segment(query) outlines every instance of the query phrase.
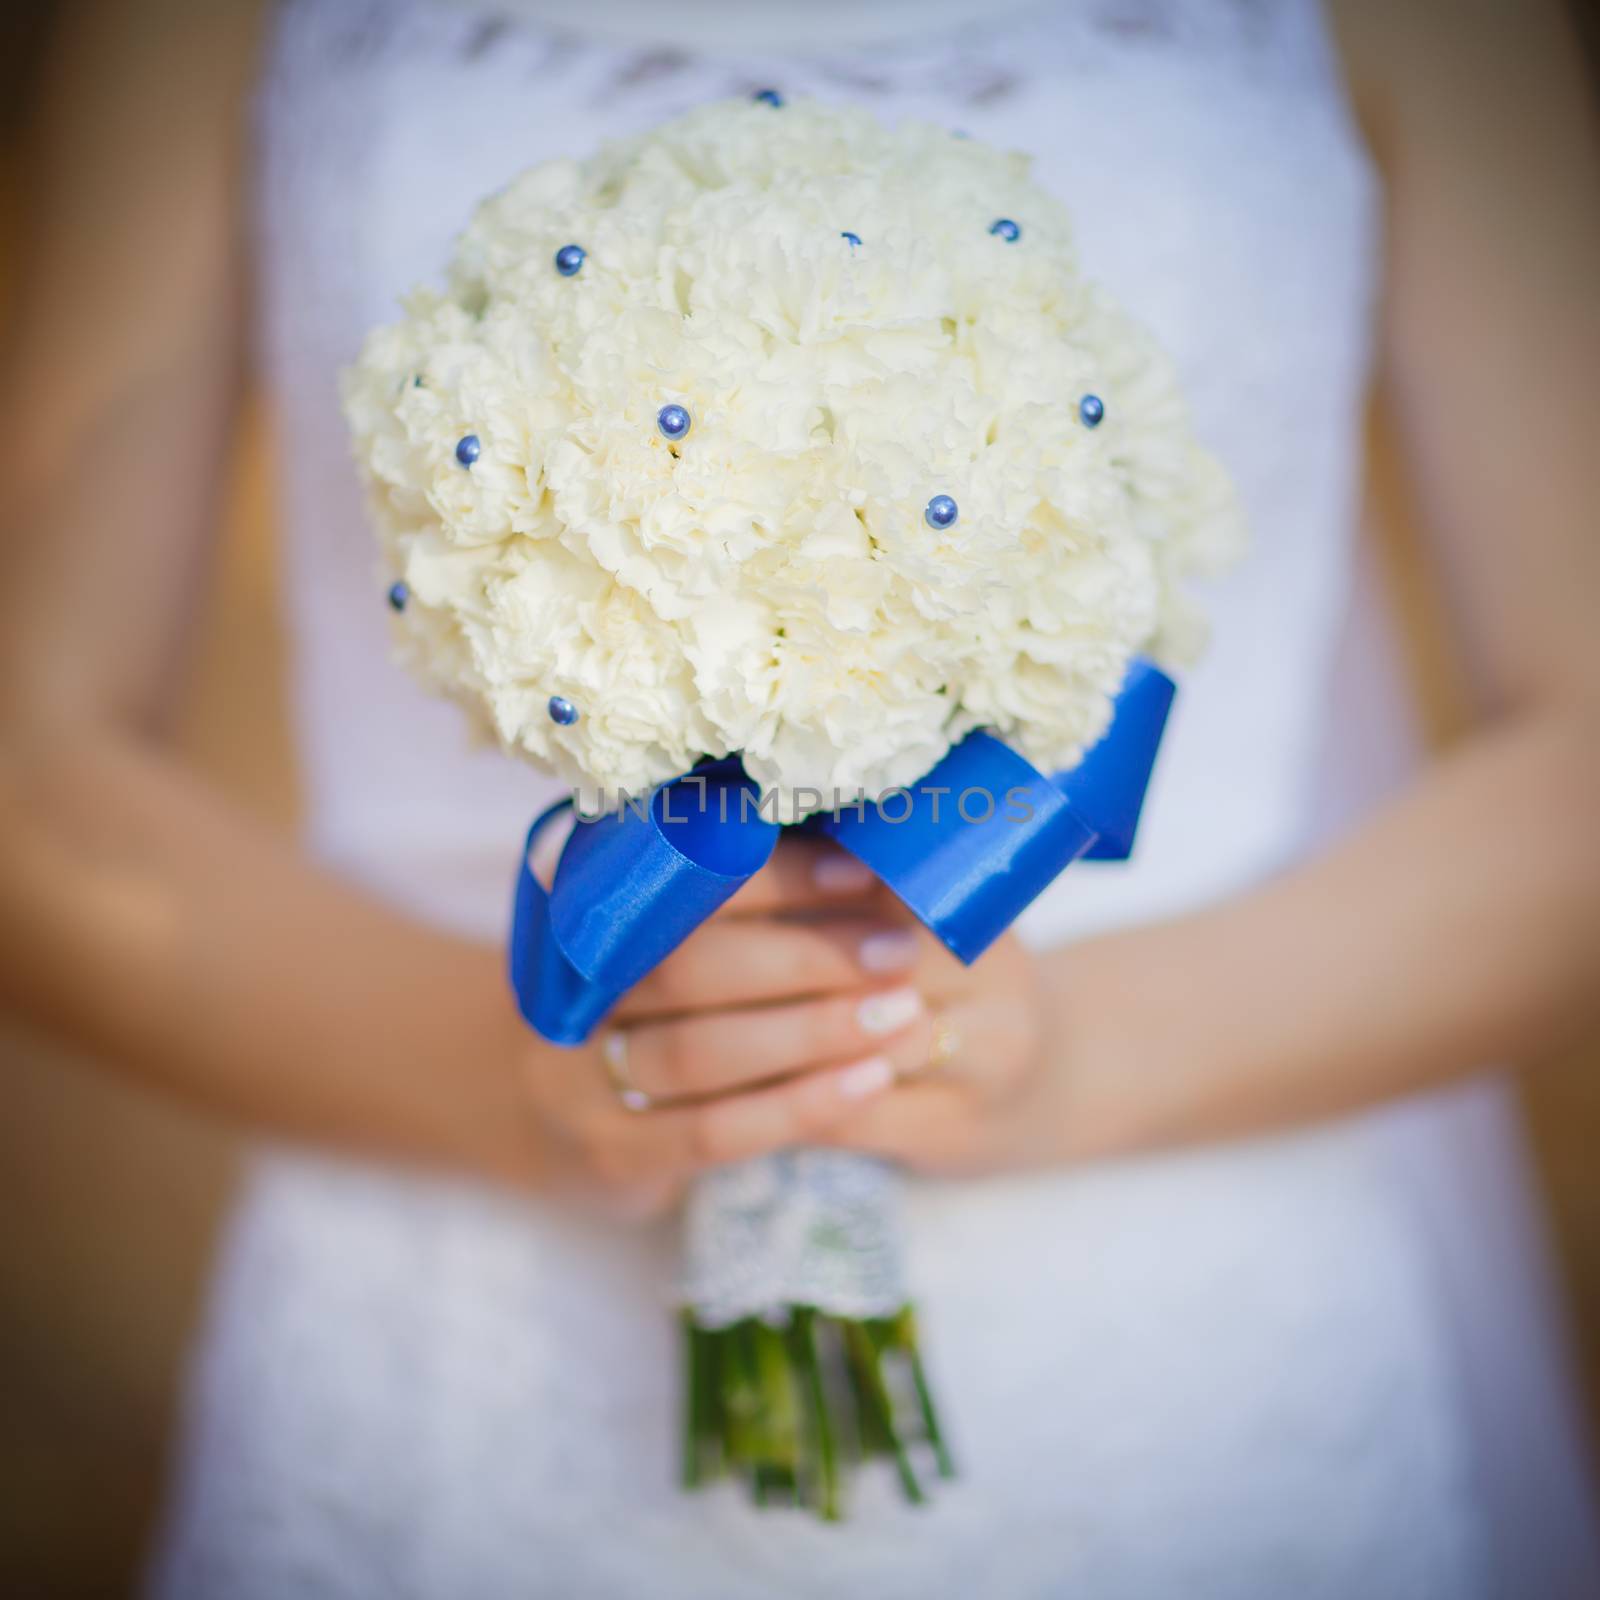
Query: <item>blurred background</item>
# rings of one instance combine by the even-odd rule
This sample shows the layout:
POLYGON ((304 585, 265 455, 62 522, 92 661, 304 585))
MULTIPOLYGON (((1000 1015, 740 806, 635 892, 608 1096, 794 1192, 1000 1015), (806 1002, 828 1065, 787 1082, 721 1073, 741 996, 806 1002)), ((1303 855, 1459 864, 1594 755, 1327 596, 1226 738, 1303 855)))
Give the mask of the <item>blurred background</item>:
MULTIPOLYGON (((241 1152, 230 1134, 100 1073, 0 1018, 0 1387, 0 1597, 117 1595, 132 1588, 161 1490, 185 1352, 199 1311, 241 1152)), ((281 693, 269 439, 258 407, 252 407, 236 451, 229 508, 199 625, 189 687, 174 737, 192 760, 255 812, 288 830, 296 823, 296 785, 281 693)), ((1522 1097, 1562 1264, 1592 1416, 1600 1424, 1600 1165, 1592 1157, 1600 1131, 1600 1046, 1525 1078, 1522 1097)), ((1369 519, 1403 614, 1416 689, 1433 740, 1447 741, 1461 724, 1452 671, 1407 523, 1380 416, 1373 416, 1369 519)), ((9 250, 23 227, 18 140, 27 113, 30 72, 51 8, 0 3, 0 318, 5 315, 9 250)), ((1576 6, 1593 65, 1600 7, 1576 6)))

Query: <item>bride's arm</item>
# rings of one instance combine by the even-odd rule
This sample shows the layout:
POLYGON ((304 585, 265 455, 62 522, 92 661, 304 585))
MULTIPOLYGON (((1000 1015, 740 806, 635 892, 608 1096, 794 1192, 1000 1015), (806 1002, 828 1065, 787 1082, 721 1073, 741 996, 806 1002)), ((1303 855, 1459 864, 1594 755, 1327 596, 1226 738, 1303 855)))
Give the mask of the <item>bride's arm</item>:
MULTIPOLYGON (((875 1105, 840 1136, 932 1165, 995 1164, 1096 1155, 1251 1132, 1320 1117, 1503 1063, 1525 1063, 1573 1042, 1600 1012, 1600 178, 1578 47, 1553 4, 1359 5, 1341 17, 1342 37, 1369 111, 1390 194, 1383 379, 1480 710, 1478 728, 1342 846, 1235 902, 1166 925, 1086 942, 1042 959, 1043 1071, 1020 1073, 988 1098, 909 1091, 875 1105)), ((1014 958, 955 1004, 981 1019, 985 982, 1022 1005, 1014 958)))
POLYGON ((257 26, 250 6, 162 0, 152 4, 83 6, 56 37, 23 174, 32 215, 0 375, 0 1001, 156 1083, 269 1128, 478 1167, 515 1168, 521 1122, 507 1054, 469 1047, 504 1010, 494 957, 402 921, 303 864, 291 846, 229 805, 170 756, 160 734, 197 580, 206 562, 240 378, 242 118, 257 26))
POLYGON ((1579 48, 1555 4, 1353 5, 1340 15, 1341 35, 1389 188, 1382 381, 1481 718, 1477 729, 1343 847, 1239 902, 1205 916, 1061 957, 1068 1012, 1102 986, 1132 1001, 1138 1023, 1119 1035, 1117 1007, 1091 1002, 1107 1028, 1083 1082, 1082 1137, 1114 1144, 1231 1132, 1323 1114, 1504 1062, 1527 1063, 1571 1042, 1600 1015, 1600 221, 1600 166, 1579 48))

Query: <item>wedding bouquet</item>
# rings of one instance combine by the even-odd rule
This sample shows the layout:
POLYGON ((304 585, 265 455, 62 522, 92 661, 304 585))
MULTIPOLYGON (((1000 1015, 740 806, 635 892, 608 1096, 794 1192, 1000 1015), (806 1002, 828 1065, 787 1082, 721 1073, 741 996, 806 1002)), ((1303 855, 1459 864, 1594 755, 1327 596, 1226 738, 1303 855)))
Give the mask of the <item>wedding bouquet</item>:
MULTIPOLYGON (((587 1040, 614 1003, 764 863, 782 826, 820 830, 857 855, 962 959, 973 960, 1072 859, 1127 854, 1173 686, 1162 669, 1199 648, 1204 626, 1180 585, 1235 552, 1240 524, 1225 474, 1195 443, 1169 365, 1149 338, 1077 271, 1064 209, 1029 180, 1027 160, 927 125, 886 128, 862 111, 789 102, 769 92, 702 108, 592 158, 539 165, 481 204, 458 244, 444 292, 415 291, 401 321, 373 332, 346 383, 346 409, 369 492, 404 659, 504 745, 570 784, 577 816, 550 886, 522 864, 512 939, 512 978, 529 1024, 562 1044, 587 1040)), ((921 1496, 917 1452, 950 1469, 920 1361, 896 1232, 894 1174, 849 1153, 794 1152, 710 1175, 688 1204, 686 1472, 691 1482, 731 1466, 756 1488, 838 1514, 838 1462, 848 1450, 892 1455, 908 1495, 921 1496)))

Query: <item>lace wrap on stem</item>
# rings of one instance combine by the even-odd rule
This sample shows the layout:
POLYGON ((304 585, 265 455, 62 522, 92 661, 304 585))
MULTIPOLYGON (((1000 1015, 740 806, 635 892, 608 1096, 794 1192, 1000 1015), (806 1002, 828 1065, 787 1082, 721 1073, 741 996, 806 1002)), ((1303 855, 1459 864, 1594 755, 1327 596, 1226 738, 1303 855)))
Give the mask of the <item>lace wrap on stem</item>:
POLYGON ((907 1303, 899 1176, 887 1163, 846 1151, 810 1149, 786 1151, 712 1171, 698 1180, 690 1194, 685 1217, 684 1301, 701 1327, 722 1328, 749 1317, 768 1319, 784 1316, 791 1306, 807 1305, 830 1315, 854 1319, 893 1316, 907 1303))

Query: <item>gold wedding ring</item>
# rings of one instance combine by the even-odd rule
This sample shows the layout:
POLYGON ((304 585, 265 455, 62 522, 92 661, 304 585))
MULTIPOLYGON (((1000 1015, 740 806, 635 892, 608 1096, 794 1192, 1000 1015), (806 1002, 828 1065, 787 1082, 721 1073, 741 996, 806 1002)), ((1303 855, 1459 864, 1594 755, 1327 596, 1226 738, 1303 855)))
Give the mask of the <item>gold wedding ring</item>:
POLYGON ((947 1017, 941 1014, 935 1017, 932 1038, 923 1071, 927 1073, 939 1073, 952 1064, 960 1050, 962 1042, 960 1033, 947 1017))
POLYGON ((652 1103, 650 1096, 636 1086, 629 1075, 627 1065, 627 1036, 624 1031, 614 1028, 607 1031, 601 1042, 601 1051, 608 1078, 620 1104, 630 1112, 642 1112, 651 1109, 652 1103))

